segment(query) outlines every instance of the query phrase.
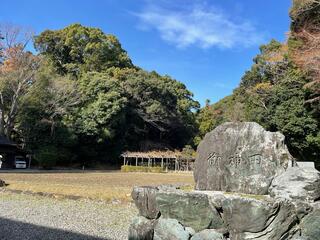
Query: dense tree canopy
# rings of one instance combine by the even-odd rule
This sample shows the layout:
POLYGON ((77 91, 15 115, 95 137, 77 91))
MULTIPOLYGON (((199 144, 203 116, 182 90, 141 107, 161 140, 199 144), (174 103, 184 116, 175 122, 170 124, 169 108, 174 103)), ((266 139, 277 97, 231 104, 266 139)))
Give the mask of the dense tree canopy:
POLYGON ((123 50, 120 43, 116 37, 112 35, 103 33, 100 29, 88 27, 85 27, 79 24, 73 24, 63 29, 54 31, 50 30, 45 31, 35 38, 35 48, 51 60, 55 69, 61 74, 71 73, 77 75, 82 71, 102 71, 114 66, 122 68, 125 67, 133 67, 132 63, 125 50, 123 50))
POLYGON ((193 115, 192 110, 198 108, 198 103, 192 99, 192 94, 187 90, 183 84, 174 80, 167 76, 163 77, 154 72, 149 73, 144 70, 111 68, 107 71, 102 73, 90 72, 82 75, 80 79, 80 87, 81 93, 84 97, 84 105, 79 109, 76 121, 79 131, 88 135, 94 135, 103 138, 112 138, 118 133, 133 139, 129 143, 128 148, 136 148, 137 140, 145 139, 152 140, 159 142, 163 141, 178 146, 180 142, 175 140, 175 137, 185 135, 190 139, 192 132, 187 132, 193 129, 193 115))
MULTIPOLYGON (((199 103, 193 100, 193 95, 183 84, 168 76, 162 76, 154 72, 147 72, 133 65, 127 54, 115 36, 104 34, 100 29, 85 27, 78 24, 74 24, 57 31, 46 30, 35 38, 34 44, 40 54, 35 56, 19 48, 20 58, 26 56, 41 60, 35 68, 28 68, 17 67, 13 58, 6 57, 1 65, 2 73, 7 72, 0 76, 0 93, 9 99, 13 99, 16 89, 9 89, 13 82, 18 81, 15 85, 21 92, 14 113, 14 120, 10 121, 10 126, 17 131, 6 131, 8 137, 23 142, 27 149, 35 154, 36 158, 42 166, 46 167, 78 163, 89 164, 93 161, 106 162, 117 159, 121 151, 128 150, 145 150, 166 148, 173 149, 182 149, 186 144, 190 144, 196 132, 195 113, 199 107, 199 103), (24 79, 15 78, 20 71, 25 71, 24 79), (25 85, 17 85, 23 80, 25 85)), ((5 113, 10 112, 10 105, 2 108, 5 113)), ((10 48, 4 49, 3 53, 10 52, 10 48)), ((11 118, 4 116, 6 121, 11 118)))

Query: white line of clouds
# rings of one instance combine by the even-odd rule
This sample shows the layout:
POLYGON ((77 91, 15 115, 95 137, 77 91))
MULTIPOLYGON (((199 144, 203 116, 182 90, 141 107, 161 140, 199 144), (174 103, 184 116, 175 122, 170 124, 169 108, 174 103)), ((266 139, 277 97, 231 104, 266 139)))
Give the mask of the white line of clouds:
POLYGON ((220 48, 247 47, 259 45, 265 41, 265 34, 258 31, 249 20, 236 21, 227 16, 225 12, 211 6, 195 5, 188 8, 175 9, 169 9, 155 4, 146 6, 141 12, 135 14, 140 20, 140 24, 146 29, 153 29, 158 32, 163 40, 175 45, 179 48, 183 48, 191 46, 197 46, 201 48, 219 47, 220 48))

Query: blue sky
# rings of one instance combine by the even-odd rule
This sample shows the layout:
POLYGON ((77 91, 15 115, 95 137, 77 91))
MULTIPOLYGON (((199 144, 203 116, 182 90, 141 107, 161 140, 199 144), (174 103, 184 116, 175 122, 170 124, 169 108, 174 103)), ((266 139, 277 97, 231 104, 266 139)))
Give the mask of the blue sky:
POLYGON ((111 33, 117 36, 135 64, 149 71, 154 70, 162 74, 167 74, 184 83, 194 94, 196 99, 203 105, 207 98, 214 102, 230 94, 239 83, 244 72, 249 69, 252 63, 252 58, 259 52, 259 45, 266 43, 273 38, 281 41, 285 41, 290 22, 288 13, 292 0, 270 0, 266 1, 252 0, 136 0, 59 0, 52 1, 44 0, 11 0, 1 2, 0 22, 16 24, 32 28, 36 34, 46 29, 60 29, 72 23, 80 23, 84 25, 101 28, 106 33, 111 33))

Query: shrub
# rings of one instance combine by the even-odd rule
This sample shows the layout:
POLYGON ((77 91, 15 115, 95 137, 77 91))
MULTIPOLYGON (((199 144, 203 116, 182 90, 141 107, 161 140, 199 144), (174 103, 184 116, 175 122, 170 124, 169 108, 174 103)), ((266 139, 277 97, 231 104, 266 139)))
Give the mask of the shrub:
POLYGON ((163 173, 165 172, 163 168, 161 167, 154 167, 140 166, 136 166, 125 165, 121 166, 121 172, 144 172, 159 173, 163 173))
POLYGON ((47 169, 49 169, 55 166, 57 161, 57 154, 58 152, 56 147, 51 146, 47 146, 42 148, 41 148, 36 155, 36 159, 41 167, 47 169))

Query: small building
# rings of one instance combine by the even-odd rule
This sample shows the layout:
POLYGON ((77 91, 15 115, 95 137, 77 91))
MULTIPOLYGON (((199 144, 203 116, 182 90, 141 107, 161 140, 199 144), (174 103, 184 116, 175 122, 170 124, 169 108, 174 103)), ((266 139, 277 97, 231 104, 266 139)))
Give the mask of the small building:
POLYGON ((26 167, 30 166, 29 165, 29 161, 27 157, 27 152, 22 149, 15 143, 2 136, 0 136, 0 168, 3 169, 9 169, 16 168, 16 161, 20 161, 21 162, 25 161, 26 163, 26 167))
POLYGON ((190 157, 184 156, 181 152, 177 151, 151 151, 147 152, 125 152, 120 155, 123 159, 123 165, 139 166, 154 167, 161 167, 167 171, 193 171, 194 167, 195 157, 190 157))

